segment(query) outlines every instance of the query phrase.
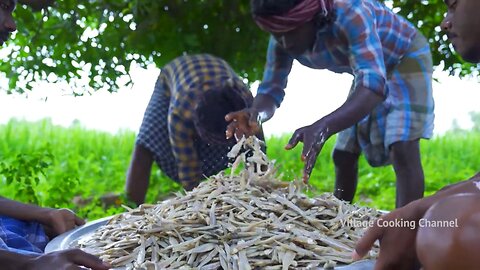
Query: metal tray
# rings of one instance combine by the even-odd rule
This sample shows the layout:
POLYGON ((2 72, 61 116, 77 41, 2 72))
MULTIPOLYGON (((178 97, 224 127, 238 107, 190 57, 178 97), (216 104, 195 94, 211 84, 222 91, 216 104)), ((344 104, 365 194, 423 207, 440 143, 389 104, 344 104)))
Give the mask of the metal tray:
MULTIPOLYGON (((108 222, 111 217, 108 217, 100 219, 86 223, 86 224, 75 229, 65 233, 58 236, 48 243, 45 250, 46 253, 54 251, 62 250, 72 248, 76 244, 77 240, 91 234, 100 227, 108 222)), ((362 260, 349 265, 340 265, 334 268, 340 270, 373 270, 375 261, 373 260, 362 260)), ((125 268, 115 268, 117 270, 121 270, 125 268)), ((321 270, 324 268, 320 268, 317 270, 321 270)))

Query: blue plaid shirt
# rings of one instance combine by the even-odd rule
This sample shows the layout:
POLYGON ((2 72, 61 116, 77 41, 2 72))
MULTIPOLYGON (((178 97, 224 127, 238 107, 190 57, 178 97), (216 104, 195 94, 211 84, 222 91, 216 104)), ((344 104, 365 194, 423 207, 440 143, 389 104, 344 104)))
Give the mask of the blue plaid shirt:
POLYGON ((0 216, 0 249, 27 255, 37 255, 43 253, 46 246, 49 240, 42 227, 39 223, 33 222, 28 222, 19 220, 4 216, 0 216))
MULTIPOLYGON (((383 4, 375 0, 335 0, 336 20, 331 24, 318 30, 315 43, 313 49, 296 58, 303 65, 316 69, 327 69, 339 73, 347 72, 355 76, 355 89, 362 86, 382 96, 387 96, 388 90, 386 86, 387 74, 401 59, 408 50, 413 39, 417 32, 414 26, 402 17, 394 13, 383 4)), ((266 65, 263 80, 256 93, 272 95, 279 107, 283 100, 287 83, 287 78, 290 72, 294 58, 284 51, 272 36, 268 48, 266 65)))

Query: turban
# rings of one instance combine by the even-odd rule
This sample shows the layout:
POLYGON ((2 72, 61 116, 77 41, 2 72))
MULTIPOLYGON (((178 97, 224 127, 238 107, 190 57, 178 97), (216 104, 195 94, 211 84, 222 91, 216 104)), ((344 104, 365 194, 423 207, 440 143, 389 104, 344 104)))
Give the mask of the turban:
POLYGON ((333 0, 304 0, 286 13, 281 15, 276 15, 262 16, 254 15, 254 19, 258 26, 263 30, 272 33, 281 33, 290 31, 309 21, 313 19, 315 15, 319 12, 321 16, 326 17, 332 12, 333 8, 333 0))

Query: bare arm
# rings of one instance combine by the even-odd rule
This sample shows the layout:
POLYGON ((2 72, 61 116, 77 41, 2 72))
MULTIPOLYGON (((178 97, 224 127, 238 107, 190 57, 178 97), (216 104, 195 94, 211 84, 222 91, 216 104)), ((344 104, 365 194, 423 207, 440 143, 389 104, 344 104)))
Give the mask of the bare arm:
POLYGON ((47 208, 43 208, 35 205, 27 204, 11 200, 6 198, 0 197, 0 215, 4 215, 13 218, 26 221, 35 221, 40 223, 44 223, 48 212, 53 209, 47 208))
POLYGON ((300 141, 304 144, 301 157, 305 162, 303 178, 304 182, 307 182, 315 165, 317 157, 322 149, 325 142, 332 135, 353 125, 369 114, 375 107, 383 101, 383 97, 360 85, 345 103, 333 112, 310 125, 296 130, 290 139, 286 147, 287 150, 294 148, 300 141))
POLYGON ((138 205, 144 203, 146 194, 148 188, 152 165, 153 165, 153 155, 149 150, 144 147, 140 145, 136 145, 133 153, 131 162, 127 173, 126 188, 126 192, 128 197, 138 205))
POLYGON ((7 270, 14 270, 18 269, 29 270, 33 269, 37 270, 52 269, 62 270, 67 269, 85 269, 78 266, 84 266, 93 270, 106 270, 110 268, 108 264, 103 262, 98 258, 90 254, 84 252, 78 249, 61 251, 49 253, 41 256, 31 256, 19 254, 4 250, 0 250, 0 264, 2 265, 2 269, 7 270))
POLYGON ((4 250, 0 250, 0 262, 2 266, 2 269, 9 270, 21 269, 25 269, 27 264, 32 258, 32 257, 25 255, 20 254, 4 250))
POLYGON ((384 97, 379 95, 372 91, 360 85, 355 91, 349 99, 341 106, 336 110, 330 114, 324 117, 328 125, 330 134, 334 134, 347 128, 357 123, 366 116, 371 113, 374 108, 383 101, 384 97))
POLYGON ((68 209, 62 209, 46 208, 14 201, 6 198, 0 197, 0 215, 4 215, 19 220, 35 222, 42 224, 46 232, 49 237, 54 237, 85 223, 86 222, 75 214, 75 213, 68 209))

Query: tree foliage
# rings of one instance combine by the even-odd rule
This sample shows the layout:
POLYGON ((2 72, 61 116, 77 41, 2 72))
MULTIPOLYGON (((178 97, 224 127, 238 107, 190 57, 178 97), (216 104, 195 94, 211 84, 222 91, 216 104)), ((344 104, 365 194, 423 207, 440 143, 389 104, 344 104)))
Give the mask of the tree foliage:
MULTIPOLYGON (((144 67, 152 63, 160 67, 177 56, 187 53, 211 53, 223 58, 229 62, 238 73, 250 81, 259 80, 264 65, 268 36, 255 25, 249 12, 249 0, 85 0, 81 1, 69 0, 58 1, 54 6, 40 12, 34 12, 27 7, 19 5, 15 11, 18 27, 18 31, 15 37, 4 50, 10 50, 9 55, 0 69, 10 80, 10 89, 21 92, 32 88, 32 82, 43 80, 51 82, 68 81, 77 94, 104 88, 114 92, 123 85, 131 83, 128 73, 133 62, 144 67)), ((437 27, 442 19, 445 11, 443 0, 415 1, 401 0, 393 3, 397 11, 416 24, 430 40, 436 66, 444 59, 446 68, 453 72, 455 67, 468 75, 473 67, 461 62, 437 27)))

